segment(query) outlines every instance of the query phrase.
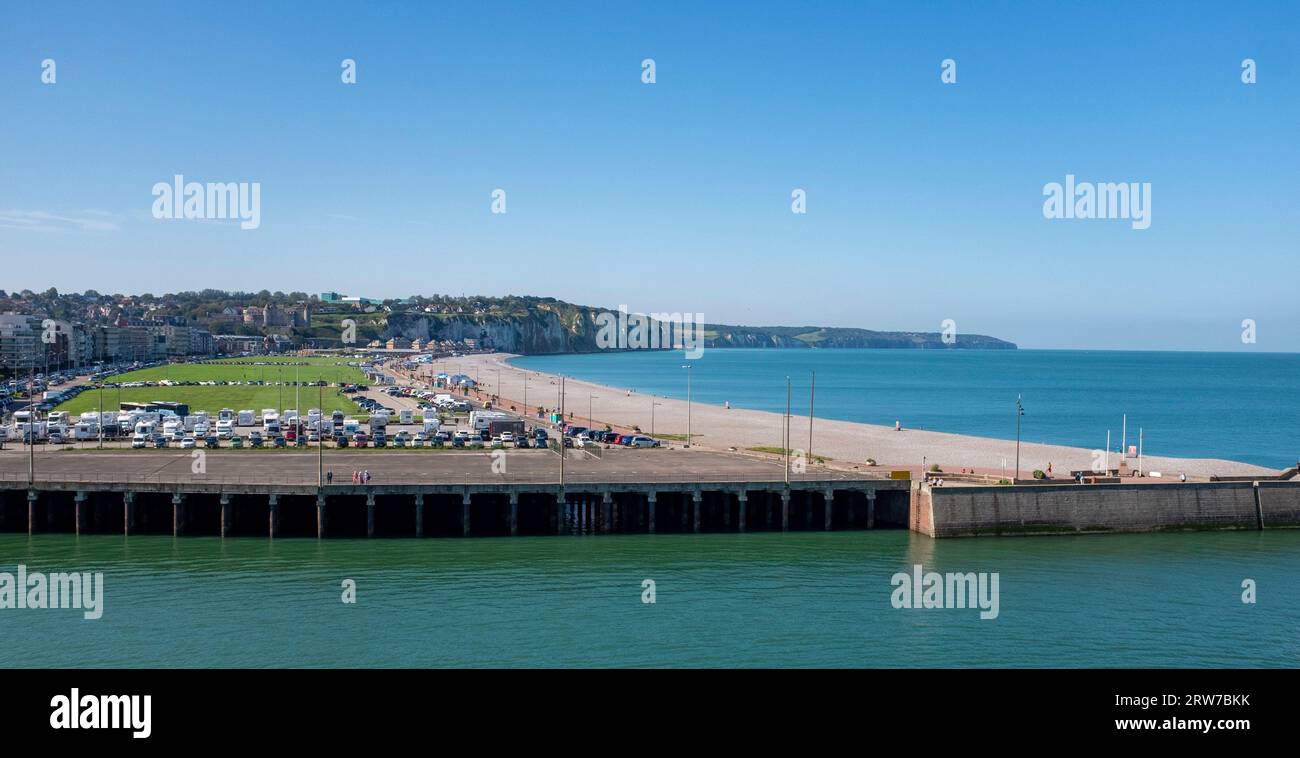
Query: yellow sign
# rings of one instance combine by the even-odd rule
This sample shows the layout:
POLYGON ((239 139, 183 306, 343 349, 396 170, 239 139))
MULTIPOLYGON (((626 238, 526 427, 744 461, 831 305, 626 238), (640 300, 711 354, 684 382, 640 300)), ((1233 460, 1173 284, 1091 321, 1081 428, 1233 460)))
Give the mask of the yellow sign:
POLYGON ((910 480, 911 476, 909 470, 892 470, 890 473, 890 480, 910 480))

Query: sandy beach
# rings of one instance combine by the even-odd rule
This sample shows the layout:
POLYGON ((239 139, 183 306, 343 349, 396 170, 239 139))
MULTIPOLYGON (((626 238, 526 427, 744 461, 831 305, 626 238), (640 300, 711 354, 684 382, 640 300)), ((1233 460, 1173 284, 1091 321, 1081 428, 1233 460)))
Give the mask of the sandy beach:
MULTIPOLYGON (((918 473, 936 463, 947 473, 969 470, 984 474, 1014 473, 1016 446, 1015 441, 908 429, 906 419, 901 419, 903 429, 820 418, 813 420, 812 456, 828 458, 825 465, 836 469, 867 468, 867 458, 874 459, 879 470, 906 469, 918 473)), ((687 432, 687 402, 568 378, 565 383, 565 413, 581 425, 630 431, 636 425, 644 434, 652 434, 651 408, 653 402, 653 436, 667 436, 678 446, 687 432), (587 418, 589 393, 599 396, 587 418)), ((559 406, 559 379, 554 375, 519 369, 507 362, 515 355, 495 353, 444 359, 422 367, 422 378, 441 372, 461 372, 478 379, 485 394, 498 394, 501 407, 524 410, 525 376, 527 372, 527 404, 532 411, 541 406, 549 411, 559 406)), ((691 445, 706 449, 755 453, 753 447, 781 448, 783 414, 713 405, 696 401, 690 404, 691 445)), ((1189 477, 1269 475, 1276 471, 1251 464, 1226 460, 1143 456, 1143 469, 1169 478, 1184 473, 1189 477)), ((1028 477, 1034 469, 1046 470, 1050 463, 1055 478, 1068 477, 1071 470, 1091 469, 1095 453, 1090 449, 1025 442, 1020 443, 1021 477, 1028 477)), ((809 449, 809 418, 795 415, 789 424, 793 450, 809 449)), ((1111 454, 1110 467, 1119 466, 1119 454, 1111 454)))

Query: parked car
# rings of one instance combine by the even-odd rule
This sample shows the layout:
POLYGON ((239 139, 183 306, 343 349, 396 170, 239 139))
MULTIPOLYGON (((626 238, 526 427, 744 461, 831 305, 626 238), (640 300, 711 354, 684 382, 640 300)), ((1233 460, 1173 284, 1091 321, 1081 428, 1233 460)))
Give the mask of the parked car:
POLYGON ((154 438, 153 442, 155 449, 166 448, 168 444, 168 441, 166 437, 162 435, 159 435, 154 438))
POLYGON ((194 449, 196 446, 196 441, 194 437, 187 436, 182 438, 180 445, 182 449, 194 449))
POLYGON ((660 442, 649 437, 641 436, 637 435, 632 437, 629 446, 634 447, 641 448, 658 447, 660 442))
POLYGON ((249 436, 249 441, 250 447, 259 448, 263 446, 263 439, 260 433, 256 432, 252 432, 249 436))
POLYGON ((284 436, 277 436, 272 439, 273 446, 279 448, 286 447, 287 441, 284 436))
POLYGON ((209 436, 204 439, 205 445, 208 449, 215 449, 219 448, 219 438, 216 436, 209 436))
POLYGON ((244 438, 239 435, 233 435, 230 440, 231 447, 235 449, 242 449, 244 446, 244 438))

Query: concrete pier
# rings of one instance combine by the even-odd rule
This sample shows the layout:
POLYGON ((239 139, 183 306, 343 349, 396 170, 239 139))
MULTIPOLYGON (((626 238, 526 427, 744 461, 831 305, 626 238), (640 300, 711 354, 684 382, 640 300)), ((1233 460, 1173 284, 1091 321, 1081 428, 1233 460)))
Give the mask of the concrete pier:
POLYGON ((123 496, 124 514, 123 525, 124 535, 129 536, 135 533, 136 529, 136 514, 135 491, 124 491, 123 496))
POLYGON ((234 515, 233 497, 228 493, 223 493, 220 497, 221 523, 220 536, 224 538, 231 535, 233 531, 234 515))
POLYGON ((318 539, 324 538, 326 534, 327 504, 326 496, 323 494, 318 494, 316 500, 316 534, 318 539))
POLYGON ((172 500, 172 509, 173 513, 172 526, 173 536, 179 536, 184 533, 185 527, 184 519, 185 517, 185 498, 184 493, 173 493, 172 500))
POLYGON ((74 501, 74 509, 75 533, 79 535, 87 531, 88 506, 85 505, 88 498, 88 493, 84 491, 78 491, 75 496, 74 501))
MULTIPOLYGON (((230 537, 258 535, 273 538, 503 536, 571 534, 620 534, 746 532, 774 528, 777 497, 787 512, 790 496, 807 500, 832 489, 833 528, 863 527, 862 509, 876 499, 889 498, 891 512, 902 516, 881 523, 877 506, 874 526, 906 527, 908 508, 907 482, 839 479, 794 486, 788 494, 782 482, 592 482, 567 484, 563 489, 544 483, 329 485, 182 483, 47 482, 29 490, 24 483, 6 490, 0 482, 0 511, 9 530, 23 530, 20 506, 26 504, 27 530, 88 534, 116 528, 117 506, 122 507, 122 532, 130 537, 138 533, 230 537), (850 507, 857 507, 858 518, 849 517, 850 507)), ((815 524, 783 524, 787 528, 825 528, 821 519, 815 524)))

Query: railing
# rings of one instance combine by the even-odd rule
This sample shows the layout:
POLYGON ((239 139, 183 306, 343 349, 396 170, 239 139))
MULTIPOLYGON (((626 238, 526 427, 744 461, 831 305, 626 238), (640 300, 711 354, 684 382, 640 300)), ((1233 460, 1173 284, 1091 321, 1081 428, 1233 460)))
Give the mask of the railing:
MULTIPOLYGON (((264 476, 215 476, 183 473, 173 474, 156 473, 131 476, 127 478, 111 473, 47 473, 37 470, 34 481, 36 485, 47 484, 194 485, 291 486, 317 487, 317 476, 287 476, 272 478, 264 476)), ((654 474, 586 472, 566 472, 564 487, 586 485, 729 484, 782 485, 782 478, 732 473, 712 474, 705 476, 690 474, 654 474)), ((431 473, 404 474, 399 478, 391 479, 372 471, 368 485, 352 484, 350 475, 341 477, 336 474, 331 484, 326 484, 325 489, 362 486, 481 485, 561 486, 558 476, 530 475, 476 475, 450 476, 431 473)), ((828 472, 824 475, 808 474, 790 477, 790 484, 796 487, 807 484, 884 482, 892 480, 864 476, 828 472)), ((26 472, 0 472, 0 483, 25 488, 30 481, 26 472)))

